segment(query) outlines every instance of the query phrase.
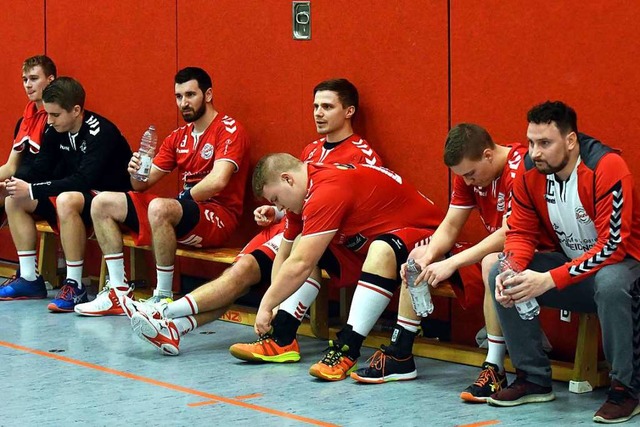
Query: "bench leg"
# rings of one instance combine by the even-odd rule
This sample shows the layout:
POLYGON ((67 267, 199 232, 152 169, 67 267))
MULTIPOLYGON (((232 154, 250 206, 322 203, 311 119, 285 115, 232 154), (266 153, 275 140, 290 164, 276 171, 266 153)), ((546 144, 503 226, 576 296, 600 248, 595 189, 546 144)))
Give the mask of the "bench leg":
POLYGON ((316 337, 324 339, 329 339, 328 305, 329 307, 329 288, 328 283, 324 281, 318 295, 310 308, 310 318, 311 330, 316 337))
POLYGON ((145 261, 144 250, 134 247, 130 247, 130 267, 131 273, 129 279, 131 281, 145 281, 146 285, 150 286, 148 267, 145 261))
POLYGON ((569 388, 573 393, 582 393, 592 391, 593 387, 598 385, 598 343, 600 334, 599 331, 599 322, 596 314, 588 314, 584 313, 580 315, 578 337, 572 378, 569 388))
POLYGON ((98 285, 98 292, 102 291, 103 288, 106 282, 107 269, 106 262, 104 256, 101 257, 100 273, 98 285))
POLYGON ((49 233, 40 233, 38 264, 38 270, 41 276, 54 287, 59 287, 59 282, 57 272, 57 242, 55 234, 49 233))

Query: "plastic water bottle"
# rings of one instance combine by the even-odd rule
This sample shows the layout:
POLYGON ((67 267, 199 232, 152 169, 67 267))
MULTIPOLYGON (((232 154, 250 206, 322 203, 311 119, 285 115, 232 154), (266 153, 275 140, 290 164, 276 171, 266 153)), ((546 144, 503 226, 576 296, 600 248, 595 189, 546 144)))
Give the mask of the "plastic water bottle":
POLYGON ((415 282, 417 277, 421 271, 420 265, 416 263, 413 258, 409 258, 407 262, 406 277, 413 307, 417 315, 421 317, 425 317, 432 313, 434 309, 430 293, 429 286, 425 280, 416 284, 415 282))
POLYGON ((137 172, 131 176, 138 181, 147 182, 151 168, 153 156, 154 156, 157 142, 157 134, 154 125, 150 125, 141 138, 140 147, 138 151, 140 155, 140 167, 137 172))
MULTIPOLYGON (((503 281, 515 276, 522 271, 513 261, 510 256, 504 253, 500 253, 498 256, 499 264, 499 270, 503 281)), ((516 309, 520 316, 524 320, 533 320, 540 312, 540 307, 535 297, 531 299, 520 303, 515 304, 516 309)))

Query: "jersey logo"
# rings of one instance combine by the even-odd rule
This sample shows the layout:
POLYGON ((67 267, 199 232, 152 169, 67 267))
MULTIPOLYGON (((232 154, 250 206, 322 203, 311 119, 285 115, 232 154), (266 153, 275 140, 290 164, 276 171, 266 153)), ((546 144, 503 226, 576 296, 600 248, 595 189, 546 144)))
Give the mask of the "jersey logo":
POLYGON ((353 251, 356 251, 364 247, 368 240, 365 236, 359 233, 359 234, 353 236, 347 237, 345 243, 344 241, 344 246, 353 251))
POLYGON ((498 195, 497 200, 497 205, 496 207, 497 211, 501 212, 505 210, 505 197, 504 193, 500 192, 498 195))
POLYGON ((545 201, 550 204, 556 204, 556 200, 554 183, 552 179, 547 179, 547 188, 545 196, 545 201))
POLYGON ((206 143, 203 147, 200 153, 201 157, 206 160, 208 160, 212 158, 214 152, 213 147, 210 143, 206 143))
POLYGON ((577 221, 583 224, 588 224, 592 221, 583 207, 577 207, 575 212, 576 218, 577 221))
POLYGON ((86 153, 87 146, 86 141, 83 140, 79 148, 82 153, 86 153))
POLYGON ((227 116, 225 116, 222 120, 223 124, 225 125, 225 129, 228 133, 232 134, 236 132, 237 128, 235 120, 227 116))
POLYGON ((98 120, 92 115, 86 122, 89 126, 90 128, 89 133, 94 136, 98 134, 100 131, 100 124, 98 120))
POLYGON ((356 147, 360 148, 361 152, 366 156, 365 160, 366 164, 371 165, 375 165, 377 161, 374 155, 374 152, 361 138, 358 142, 354 141, 353 143, 356 147))

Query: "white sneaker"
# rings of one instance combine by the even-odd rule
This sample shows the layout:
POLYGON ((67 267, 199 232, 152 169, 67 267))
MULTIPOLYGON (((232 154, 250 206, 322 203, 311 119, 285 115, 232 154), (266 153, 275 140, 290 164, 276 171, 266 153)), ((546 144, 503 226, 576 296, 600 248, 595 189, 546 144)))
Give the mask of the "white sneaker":
POLYGON ((136 301, 126 296, 121 299, 121 303, 125 314, 130 318, 137 312, 142 312, 152 317, 157 313, 163 317, 164 317, 164 311, 169 303, 174 301, 170 298, 165 298, 155 295, 150 298, 145 300, 136 301))
POLYGON ((180 334, 176 326, 172 320, 164 318, 159 312, 151 316, 142 311, 134 312, 131 318, 131 325, 134 332, 137 336, 160 350, 163 355, 175 356, 179 355, 180 334))
MULTIPOLYGON (((108 281, 101 291, 97 295, 95 299, 87 303, 79 304, 74 307, 74 311, 78 314, 85 316, 98 316, 121 315, 126 315, 119 300, 124 297, 118 297, 115 289, 113 289, 108 281)), ((125 295, 125 297, 133 297, 133 286, 131 286, 125 295)))

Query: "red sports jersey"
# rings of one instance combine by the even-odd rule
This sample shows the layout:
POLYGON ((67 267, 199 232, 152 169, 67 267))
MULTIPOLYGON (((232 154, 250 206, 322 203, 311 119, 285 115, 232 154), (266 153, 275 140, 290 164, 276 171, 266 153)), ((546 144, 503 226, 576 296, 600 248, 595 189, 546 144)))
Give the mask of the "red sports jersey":
POLYGON ((157 156, 153 159, 153 165, 161 171, 169 172, 177 167, 185 188, 190 188, 202 180, 212 171, 214 163, 222 160, 232 162, 235 166, 235 172, 228 184, 221 192, 209 200, 219 204, 237 217, 241 215, 244 196, 246 179, 249 171, 249 138, 243 127, 231 117, 219 113, 201 135, 194 134, 192 122, 172 132, 164 141, 157 156))
MULTIPOLYGON (((334 144, 330 143, 326 143, 326 138, 319 139, 307 145, 303 150, 299 159, 305 162, 317 162, 359 164, 364 163, 378 166, 382 165, 382 161, 378 154, 373 150, 363 138, 358 135, 354 134, 343 141, 334 144)), ((239 256, 245 255, 259 249, 272 259, 279 248, 272 240, 273 237, 283 232, 285 226, 284 221, 273 224, 262 231, 256 236, 244 247, 239 256)))
POLYGON ((21 152, 28 146, 30 151, 35 154, 39 153, 45 127, 47 126, 47 113, 44 109, 38 110, 37 106, 35 102, 29 102, 26 107, 19 127, 13 143, 13 150, 21 152))
POLYGON ((334 144, 326 142, 326 138, 322 138, 307 145, 302 152, 300 158, 303 162, 324 163, 367 164, 381 166, 382 162, 380 157, 368 144, 363 138, 356 134, 354 134, 339 143, 334 144))
POLYGON ((302 209, 301 216, 288 215, 284 238, 291 241, 300 232, 305 236, 336 232, 332 243, 343 245, 355 251, 366 252, 371 241, 378 236, 399 229, 409 227, 435 230, 442 220, 445 214, 425 197, 393 171, 376 166, 362 165, 334 165, 315 163, 308 164, 308 191, 302 209))
POLYGON ((513 181, 524 157, 527 152, 527 148, 519 144, 513 144, 507 158, 507 162, 501 175, 493 181, 490 186, 482 187, 467 185, 462 177, 457 175, 454 178, 450 207, 464 209, 478 208, 482 221, 488 233, 492 233, 501 228, 504 216, 510 207, 513 181))

